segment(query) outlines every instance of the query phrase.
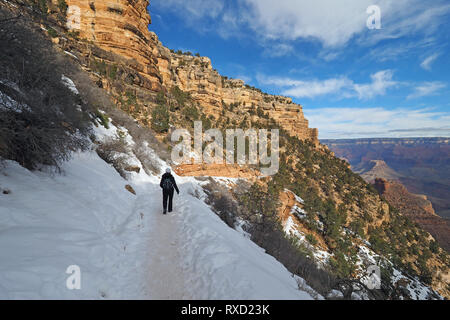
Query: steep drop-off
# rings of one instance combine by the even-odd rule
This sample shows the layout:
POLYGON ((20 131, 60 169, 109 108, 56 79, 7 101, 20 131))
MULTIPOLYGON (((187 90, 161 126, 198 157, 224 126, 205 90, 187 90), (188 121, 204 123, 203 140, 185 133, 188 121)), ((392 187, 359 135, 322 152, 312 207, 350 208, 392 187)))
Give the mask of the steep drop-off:
POLYGON ((379 191, 379 193, 388 200, 391 205, 398 209, 400 213, 410 218, 416 222, 427 231, 436 238, 440 245, 448 251, 450 251, 450 223, 449 221, 438 216, 435 212, 430 201, 428 201, 426 196, 422 195, 416 195, 409 192, 400 182, 394 181, 389 181, 379 178, 374 181, 375 188, 379 191))
POLYGON ((445 218, 450 218, 450 202, 449 198, 450 190, 450 138, 410 138, 388 139, 375 138, 370 139, 328 140, 322 140, 338 157, 346 159, 355 171, 363 173, 371 169, 371 160, 382 160, 397 173, 396 177, 379 175, 378 178, 397 179, 411 192, 417 194, 425 194, 432 203, 437 214, 445 218))

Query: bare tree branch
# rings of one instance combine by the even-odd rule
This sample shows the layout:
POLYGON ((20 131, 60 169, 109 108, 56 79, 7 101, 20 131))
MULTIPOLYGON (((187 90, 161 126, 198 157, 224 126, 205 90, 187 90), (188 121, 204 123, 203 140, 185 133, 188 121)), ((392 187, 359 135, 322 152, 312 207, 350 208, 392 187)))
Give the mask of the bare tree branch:
POLYGON ((20 18, 24 15, 20 14, 18 16, 5 19, 1 19, 0 21, 0 25, 3 24, 4 24, 16 21, 20 19, 20 18))

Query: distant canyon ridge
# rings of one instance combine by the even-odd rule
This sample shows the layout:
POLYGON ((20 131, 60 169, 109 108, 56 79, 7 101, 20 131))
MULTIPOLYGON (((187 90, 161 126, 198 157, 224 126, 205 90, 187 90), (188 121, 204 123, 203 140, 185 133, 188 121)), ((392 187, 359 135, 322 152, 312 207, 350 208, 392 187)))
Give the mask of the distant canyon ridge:
POLYGON ((349 162, 353 171, 359 173, 367 182, 372 183, 387 200, 402 213, 410 217, 433 235, 446 249, 450 251, 450 138, 363 138, 365 139, 321 140, 321 143, 325 144, 339 157, 349 162))

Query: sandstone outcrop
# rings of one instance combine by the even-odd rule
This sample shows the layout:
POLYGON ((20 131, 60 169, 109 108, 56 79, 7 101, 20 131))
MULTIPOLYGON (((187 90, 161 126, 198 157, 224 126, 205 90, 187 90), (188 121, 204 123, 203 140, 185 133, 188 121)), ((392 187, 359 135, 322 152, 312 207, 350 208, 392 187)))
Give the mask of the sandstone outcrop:
MULTIPOLYGON (((93 42, 101 48, 112 52, 131 60, 135 61, 134 67, 141 75, 149 80, 152 85, 148 89, 158 90, 161 79, 156 64, 156 59, 153 52, 153 47, 148 29, 148 24, 152 22, 146 8, 149 1, 135 0, 117 0, 113 1, 93 0, 66 0, 69 7, 69 11, 68 21, 72 21, 73 31, 77 33, 80 38, 93 42), (78 21, 76 17, 79 7, 80 17, 78 21)), ((51 0, 56 3, 58 0, 51 0)))
POLYGON ((236 164, 232 165, 224 164, 182 164, 177 166, 174 170, 178 176, 199 176, 216 177, 239 178, 244 178, 250 181, 256 180, 256 178, 261 174, 256 170, 254 170, 247 167, 240 166, 236 164))
POLYGON ((371 160, 367 162, 364 162, 358 166, 354 168, 356 172, 360 174, 368 183, 374 183, 375 179, 382 178, 388 180, 396 180, 401 176, 391 168, 382 160, 371 160))
POLYGON ((287 189, 280 193, 280 206, 278 212, 279 217, 284 230, 291 229, 289 232, 292 236, 292 231, 294 231, 306 236, 306 235, 310 235, 317 241, 316 248, 323 250, 328 251, 329 249, 326 243, 323 238, 317 233, 312 231, 305 227, 304 222, 299 219, 294 213, 293 207, 303 208, 303 204, 299 202, 293 192, 287 189), (287 225, 290 224, 290 226, 287 225))
POLYGON ((400 213, 410 218, 416 222, 434 237, 445 250, 450 251, 450 225, 449 221, 438 216, 435 212, 430 201, 428 201, 426 196, 413 194, 408 191, 400 182, 394 181, 388 181, 384 179, 377 178, 374 183, 375 187, 381 195, 385 197, 391 205, 398 209, 400 213))
MULTIPOLYGON (((248 86, 240 79, 229 79, 220 75, 213 67, 209 58, 178 53, 172 51, 162 45, 155 33, 148 30, 148 24, 152 22, 147 9, 149 0, 117 0, 113 1, 95 0, 67 0, 69 7, 79 8, 81 13, 79 29, 74 29, 82 39, 94 42, 97 46, 106 51, 113 52, 128 61, 128 65, 138 73, 135 80, 131 81, 138 96, 141 100, 147 100, 149 96, 154 95, 161 90, 167 90, 176 85, 182 90, 190 93, 194 101, 200 105, 205 113, 218 117, 224 105, 236 104, 243 110, 247 111, 259 108, 269 117, 277 121, 283 129, 303 140, 308 139, 318 144, 318 131, 309 127, 302 110, 302 106, 294 103, 290 98, 266 94, 255 88, 248 86)), ((148 105, 148 101, 142 101, 143 105, 148 105)), ((112 62, 103 57, 106 62, 112 62)))

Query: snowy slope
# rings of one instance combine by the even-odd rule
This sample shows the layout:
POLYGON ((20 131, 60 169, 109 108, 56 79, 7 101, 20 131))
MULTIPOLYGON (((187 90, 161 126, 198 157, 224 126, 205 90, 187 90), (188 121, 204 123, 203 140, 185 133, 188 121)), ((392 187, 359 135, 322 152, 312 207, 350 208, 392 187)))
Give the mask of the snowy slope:
MULTIPOLYGON (((175 195, 175 208, 173 213, 165 216, 161 214, 161 192, 159 186, 159 177, 146 175, 142 169, 139 174, 132 173, 129 181, 123 179, 111 166, 100 159, 94 151, 74 154, 73 159, 63 165, 64 174, 60 175, 29 171, 10 161, 0 170, 0 190, 10 190, 9 194, 0 193, 0 299, 11 299, 215 299, 313 299, 308 293, 297 289, 297 282, 283 266, 242 234, 230 228, 217 217, 204 202, 191 195, 194 189, 201 190, 197 181, 192 178, 176 177, 181 192, 179 196, 175 195), (71 265, 79 265, 81 272, 81 290, 70 290, 66 288, 66 279, 70 276, 64 272, 71 265), (132 185, 137 195, 132 194, 124 188, 126 184, 132 185)), ((98 135, 109 135, 117 128, 113 127, 107 133, 97 129, 98 135)), ((135 157, 129 161, 140 164, 135 157)), ((127 140, 133 143, 128 135, 127 140)))
POLYGON ((0 188, 11 190, 10 194, 0 196, 0 298, 29 298, 33 299, 46 298, 120 298, 145 296, 145 286, 141 285, 146 252, 145 240, 149 231, 133 210, 134 196, 124 189, 125 181, 109 166, 94 153, 75 154, 74 159, 64 166, 65 174, 61 176, 52 176, 40 173, 33 173, 10 161, 1 171, 0 180, 0 188), (65 272, 68 265, 78 265, 81 269, 81 290, 67 290, 65 283, 68 276, 65 272))
MULTIPOLYGON (((371 248, 371 244, 367 241, 359 237, 359 243, 353 245, 358 246, 359 250, 356 256, 356 269, 359 280, 367 286, 375 279, 381 280, 377 275, 372 275, 371 267, 375 266, 392 268, 391 283, 395 284, 404 289, 402 294, 407 294, 408 298, 419 300, 424 300, 428 298, 433 299, 441 299, 441 297, 430 288, 421 282, 420 279, 409 276, 396 269, 393 263, 387 259, 375 253, 371 248)), ((311 244, 306 237, 306 233, 299 228, 293 217, 301 220, 307 218, 308 213, 297 205, 303 204, 303 200, 291 191, 287 189, 284 190, 290 192, 294 195, 297 202, 292 208, 289 217, 285 220, 283 225, 284 231, 287 235, 292 237, 301 243, 312 252, 318 267, 327 266, 333 254, 320 248, 319 246, 311 244)), ((368 299, 367 295, 360 295, 353 293, 352 299, 368 299)), ((319 229, 323 229, 323 222, 317 221, 319 229)), ((346 228, 342 228, 342 232, 352 232, 346 228)))
MULTIPOLYGON (((295 280, 279 262, 272 257, 264 253, 264 250, 236 231, 226 226, 219 217, 210 211, 202 201, 188 195, 181 197, 180 217, 184 244, 182 248, 185 256, 189 285, 197 294, 196 298, 203 299, 219 299, 223 298, 240 299, 311 299, 308 294, 299 291, 295 280), (203 275, 211 275, 207 278, 203 275)), ((183 192, 196 188, 196 184, 191 182, 182 184, 183 192)))

